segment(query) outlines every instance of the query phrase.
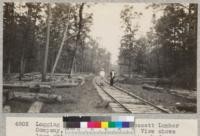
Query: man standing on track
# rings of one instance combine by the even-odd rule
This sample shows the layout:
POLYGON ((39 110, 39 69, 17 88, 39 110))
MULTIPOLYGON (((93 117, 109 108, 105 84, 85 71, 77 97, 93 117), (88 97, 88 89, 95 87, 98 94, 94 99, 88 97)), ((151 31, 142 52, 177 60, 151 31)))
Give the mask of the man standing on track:
POLYGON ((113 69, 110 73, 110 85, 113 86, 114 82, 115 75, 115 71, 113 69))

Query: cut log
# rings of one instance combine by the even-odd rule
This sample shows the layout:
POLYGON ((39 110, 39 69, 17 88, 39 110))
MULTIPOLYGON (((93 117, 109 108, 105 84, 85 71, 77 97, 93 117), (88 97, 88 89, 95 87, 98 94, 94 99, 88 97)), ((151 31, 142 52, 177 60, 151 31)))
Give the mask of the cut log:
POLYGON ((39 93, 23 92, 13 92, 13 98, 21 99, 30 100, 35 100, 46 101, 50 102, 53 101, 57 101, 61 102, 62 100, 62 96, 54 94, 39 93))
POLYGON ((148 90, 159 91, 160 92, 166 90, 164 88, 151 86, 151 85, 144 84, 142 87, 144 89, 148 90))
POLYGON ((167 91, 170 92, 168 93, 181 97, 182 97, 187 99, 192 101, 190 102, 195 102, 197 98, 197 94, 196 91, 186 90, 181 89, 183 90, 180 89, 171 89, 167 91))
POLYGON ((142 78, 142 80, 149 81, 158 81, 160 79, 158 78, 142 78))
POLYGON ((37 82, 23 83, 17 82, 19 83, 6 83, 8 84, 4 83, 3 85, 3 89, 15 89, 19 88, 21 89, 26 88, 31 90, 29 91, 38 91, 42 89, 44 90, 44 89, 48 90, 49 89, 50 91, 51 87, 56 87, 60 88, 65 87, 72 87, 77 86, 81 83, 80 80, 81 79, 73 79, 63 78, 65 77, 61 78, 60 77, 59 81, 45 82, 37 82))
POLYGON ((39 101, 35 101, 31 106, 28 111, 28 113, 40 113, 41 109, 42 109, 43 103, 39 101))
POLYGON ((78 86, 78 84, 72 84, 62 83, 64 84, 59 84, 51 85, 56 88, 61 88, 74 87, 78 86))
POLYGON ((38 85, 29 85, 29 90, 30 92, 41 93, 51 93, 52 91, 51 86, 49 85, 40 85, 36 84, 38 85))
POLYGON ((25 84, 3 84, 3 89, 7 89, 20 88, 29 88, 29 85, 25 84))
POLYGON ((35 85, 19 84, 5 84, 3 85, 3 89, 17 89, 17 88, 21 89, 25 89, 25 88, 33 90, 36 89, 51 89, 51 87, 61 88, 70 87, 74 87, 79 85, 79 82, 77 81, 67 81, 69 82, 57 83, 49 83, 51 82, 47 83, 42 83, 45 85, 41 85, 37 86, 39 85, 35 85))
POLYGON ((197 105, 193 103, 189 103, 185 104, 187 103, 183 104, 180 103, 176 104, 176 108, 181 111, 185 111, 189 112, 187 111, 192 112, 196 112, 197 110, 197 105))
POLYGON ((62 83, 58 83, 52 84, 52 87, 60 88, 71 87, 75 87, 79 85, 79 82, 76 80, 68 80, 62 83))
POLYGON ((142 81, 143 84, 148 84, 155 85, 156 83, 156 81, 142 81))
POLYGON ((23 77, 22 76, 21 81, 32 81, 34 79, 31 77, 23 77))
POLYGON ((46 85, 32 84, 28 84, 22 83, 24 84, 20 83, 16 84, 18 83, 14 84, 3 84, 3 89, 10 89, 23 88, 27 88, 31 89, 36 88, 51 89, 51 86, 50 85, 46 85))

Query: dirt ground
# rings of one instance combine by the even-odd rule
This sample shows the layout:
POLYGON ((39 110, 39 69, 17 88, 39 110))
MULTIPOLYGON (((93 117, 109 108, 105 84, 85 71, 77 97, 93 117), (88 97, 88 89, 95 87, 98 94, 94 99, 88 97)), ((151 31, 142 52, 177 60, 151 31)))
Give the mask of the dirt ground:
POLYGON ((110 113, 111 111, 104 105, 102 105, 102 101, 95 88, 92 84, 92 81, 93 77, 88 77, 88 79, 86 79, 85 84, 82 86, 72 88, 68 88, 56 89, 56 94, 62 95, 64 100, 63 101, 62 103, 51 103, 47 104, 47 102, 43 107, 43 108, 41 112, 46 113, 67 113, 65 112, 72 113, 110 113))
POLYGON ((161 92, 150 90, 146 90, 142 88, 142 85, 137 85, 123 84, 119 84, 117 85, 135 94, 152 103, 156 105, 158 105, 162 106, 167 109, 168 109, 174 113, 192 113, 196 112, 196 100, 189 100, 182 97, 177 96, 170 94, 166 92, 165 91, 161 92), (181 104, 182 105, 186 105, 190 104, 191 105, 195 107, 193 108, 191 108, 190 111, 185 111, 183 110, 181 111, 177 109, 177 103, 181 104))

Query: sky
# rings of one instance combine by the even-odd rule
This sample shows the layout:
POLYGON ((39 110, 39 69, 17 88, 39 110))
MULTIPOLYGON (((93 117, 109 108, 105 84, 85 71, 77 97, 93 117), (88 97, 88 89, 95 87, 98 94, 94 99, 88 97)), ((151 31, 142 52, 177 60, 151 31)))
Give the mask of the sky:
MULTIPOLYGON (((119 53, 120 41, 123 34, 123 29, 121 28, 122 24, 122 20, 120 18, 120 13, 124 6, 127 5, 131 5, 130 3, 99 3, 90 7, 89 12, 93 12, 93 24, 91 28, 91 36, 96 39, 99 43, 100 47, 104 48, 111 53, 111 63, 113 64, 117 64, 117 61, 119 53)), ((143 3, 133 3, 134 9, 134 10, 138 12, 142 12, 143 15, 138 21, 140 28, 136 36, 136 38, 138 38, 145 35, 149 30, 152 25, 151 20, 152 22, 152 18, 153 10, 151 9, 144 9, 147 5, 143 3)))

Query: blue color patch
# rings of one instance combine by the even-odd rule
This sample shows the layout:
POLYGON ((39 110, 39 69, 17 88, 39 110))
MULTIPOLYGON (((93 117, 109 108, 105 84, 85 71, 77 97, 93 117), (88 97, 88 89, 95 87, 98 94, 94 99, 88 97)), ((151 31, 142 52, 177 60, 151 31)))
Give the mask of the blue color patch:
POLYGON ((122 122, 115 122, 115 127, 118 128, 122 128, 122 122))

